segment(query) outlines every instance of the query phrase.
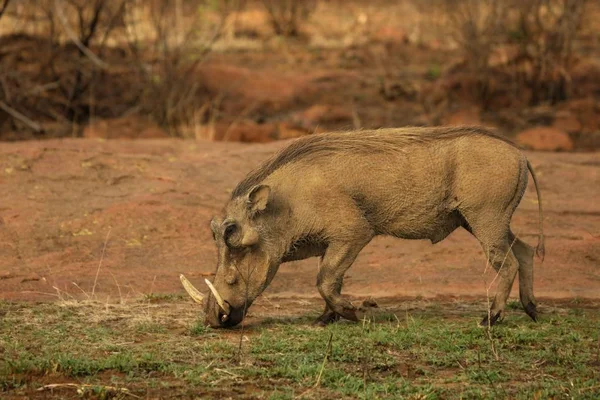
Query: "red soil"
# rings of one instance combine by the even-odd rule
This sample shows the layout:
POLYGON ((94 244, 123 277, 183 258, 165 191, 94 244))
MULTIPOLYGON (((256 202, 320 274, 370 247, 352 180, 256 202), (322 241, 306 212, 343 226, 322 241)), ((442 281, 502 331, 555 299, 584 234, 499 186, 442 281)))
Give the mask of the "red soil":
MULTIPOLYGON (((210 217, 221 209, 235 185, 249 170, 286 143, 251 144, 165 140, 129 141, 68 140, 37 141, 5 143, 0 146, 0 300, 49 300, 60 298, 95 296, 115 300, 142 294, 183 292, 178 276, 181 272, 202 289, 201 278, 215 272, 216 256, 209 228, 210 217)), ((546 260, 535 264, 535 292, 539 298, 577 298, 600 299, 600 153, 527 153, 540 179, 545 210, 546 260)), ((362 297, 485 297, 486 287, 494 277, 490 274, 483 275, 486 263, 480 245, 465 230, 458 230, 436 246, 424 241, 405 241, 389 238, 378 238, 365 248, 347 275, 344 293, 362 297)), ((317 259, 283 265, 265 295, 269 297, 319 297, 315 287, 317 259)), ((513 230, 533 246, 537 241, 537 200, 532 184, 513 219, 513 230)))

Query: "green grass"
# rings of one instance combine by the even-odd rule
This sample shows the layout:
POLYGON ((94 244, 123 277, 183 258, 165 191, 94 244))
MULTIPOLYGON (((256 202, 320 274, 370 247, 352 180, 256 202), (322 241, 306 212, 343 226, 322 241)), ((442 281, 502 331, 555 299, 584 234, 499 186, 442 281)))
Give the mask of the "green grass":
POLYGON ((440 65, 438 64, 434 64, 429 66, 426 73, 426 79, 431 80, 436 80, 440 77, 442 73, 442 69, 440 65))
POLYGON ((595 399, 600 397, 600 310, 593 308, 553 308, 546 311, 536 325, 517 309, 490 332, 477 326, 481 313, 474 310, 456 314, 453 304, 437 304, 409 313, 393 314, 382 312, 375 322, 352 323, 342 322, 323 328, 312 327, 311 323, 316 314, 276 319, 265 319, 242 331, 224 331, 205 328, 193 306, 176 298, 165 298, 158 304, 140 303, 113 305, 80 302, 31 305, 19 303, 0 303, 0 315, 4 315, 0 325, 0 398, 43 397, 49 393, 35 390, 47 384, 71 382, 81 386, 79 395, 74 387, 54 389, 55 393, 68 398, 125 398, 132 394, 140 397, 262 398, 269 399, 314 398, 328 399, 349 398, 417 398, 421 399, 486 398, 562 398, 595 399), (114 388, 128 388, 126 395, 114 388))

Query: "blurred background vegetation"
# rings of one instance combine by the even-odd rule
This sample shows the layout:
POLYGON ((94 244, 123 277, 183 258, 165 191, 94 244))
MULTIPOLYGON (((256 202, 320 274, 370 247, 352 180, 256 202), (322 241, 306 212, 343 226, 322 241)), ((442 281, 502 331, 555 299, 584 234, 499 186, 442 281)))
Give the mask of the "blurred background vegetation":
POLYGON ((351 0, 0 0, 0 141, 66 137, 112 138, 157 138, 168 137, 259 142, 290 138, 335 129, 366 128, 413 125, 478 124, 495 127, 529 147, 550 150, 587 150, 600 148, 600 3, 587 0, 351 0))

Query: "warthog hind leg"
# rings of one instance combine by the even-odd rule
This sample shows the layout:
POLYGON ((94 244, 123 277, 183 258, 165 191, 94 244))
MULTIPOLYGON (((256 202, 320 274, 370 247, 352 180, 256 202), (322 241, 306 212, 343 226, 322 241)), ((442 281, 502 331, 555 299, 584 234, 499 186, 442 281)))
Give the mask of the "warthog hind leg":
POLYGON ((509 227, 510 218, 499 218, 493 213, 480 215, 477 217, 466 218, 467 224, 465 228, 478 239, 488 259, 489 264, 494 268, 497 274, 497 290, 491 307, 488 313, 481 322, 482 326, 489 326, 493 325, 501 319, 517 273, 519 270, 519 261, 512 250, 515 242, 508 239, 514 239, 509 227))
POLYGON ((537 321, 537 304, 533 292, 533 275, 534 249, 526 243, 515 237, 511 231, 509 238, 513 244, 512 248, 519 264, 519 288, 520 300, 525 311, 533 321, 537 321))
POLYGON ((497 291, 488 315, 483 318, 481 325, 494 325, 503 315, 505 306, 511 291, 519 266, 518 261, 513 252, 509 244, 506 242, 501 244, 492 245, 488 253, 489 262, 496 271, 498 275, 496 279, 499 279, 497 286, 497 291))

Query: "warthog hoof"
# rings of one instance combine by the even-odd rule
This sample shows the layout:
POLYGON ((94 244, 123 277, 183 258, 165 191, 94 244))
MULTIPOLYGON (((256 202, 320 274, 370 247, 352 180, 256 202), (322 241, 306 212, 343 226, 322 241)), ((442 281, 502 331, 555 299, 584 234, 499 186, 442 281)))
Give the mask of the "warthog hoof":
POLYGON ((537 322, 537 309, 535 304, 531 302, 529 302, 524 308, 525 311, 528 316, 535 322, 537 322))
POLYGON ((327 310, 320 316, 314 321, 314 325, 321 326, 323 327, 335 322, 339 320, 341 318, 338 314, 333 311, 329 310, 327 310))
POLYGON ((355 307, 344 307, 338 314, 342 317, 346 319, 351 321, 356 322, 360 321, 364 315, 364 312, 356 309, 355 307))
POLYGON ((483 327, 489 326, 493 326, 500 318, 502 314, 502 310, 491 316, 491 320, 488 320, 489 314, 484 317, 480 324, 483 327))

